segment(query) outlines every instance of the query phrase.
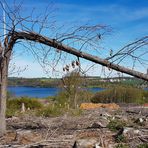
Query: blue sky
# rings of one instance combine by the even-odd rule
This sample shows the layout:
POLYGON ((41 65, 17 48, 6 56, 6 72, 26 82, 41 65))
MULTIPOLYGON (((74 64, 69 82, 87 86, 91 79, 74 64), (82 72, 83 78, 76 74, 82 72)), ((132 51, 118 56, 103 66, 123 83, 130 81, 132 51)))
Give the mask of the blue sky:
MULTIPOLYGON (((49 4, 53 5, 55 11, 54 18, 59 24, 62 23, 70 25, 71 24, 75 24, 79 25, 87 23, 94 24, 101 24, 106 25, 112 28, 112 34, 105 38, 103 42, 103 46, 108 49, 112 49, 116 51, 125 45, 134 40, 148 34, 148 0, 72 0, 52 0, 54 1, 46 0, 24 0, 23 5, 22 14, 27 16, 30 12, 29 10, 34 7, 37 9, 36 14, 44 11, 46 6, 49 4)), ((12 61, 16 63, 16 65, 22 66, 28 68, 23 72, 18 75, 24 77, 40 77, 47 76, 42 69, 35 60, 34 60, 32 56, 26 54, 19 56, 12 61)), ((102 68, 99 66, 97 66, 88 72, 89 75, 98 75, 99 77, 102 68)), ((90 63, 85 61, 81 64, 84 66, 84 70, 90 63)), ((16 46, 15 50, 18 51, 18 48, 21 48, 23 53, 23 48, 16 46)), ((5 0, 10 4, 12 4, 12 0, 5 0)), ((62 66, 59 65, 58 69, 62 69, 62 66)), ((54 76, 50 72, 48 76, 54 76)), ((11 76, 18 76, 16 73, 11 76)), ((16 0, 16 2, 21 2, 18 0, 16 0)), ((60 77, 60 74, 56 75, 60 77)), ((138 71, 138 66, 137 69, 138 71)))

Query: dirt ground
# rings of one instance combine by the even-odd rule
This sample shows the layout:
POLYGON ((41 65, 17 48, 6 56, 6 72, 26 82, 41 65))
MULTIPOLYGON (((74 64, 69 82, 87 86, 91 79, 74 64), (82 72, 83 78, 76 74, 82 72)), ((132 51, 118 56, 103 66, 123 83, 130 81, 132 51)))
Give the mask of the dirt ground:
POLYGON ((26 114, 22 116, 9 118, 7 120, 7 133, 2 137, 0 137, 0 148, 129 148, 137 148, 145 143, 145 148, 147 148, 148 138, 148 107, 121 105, 123 106, 116 110, 104 108, 90 109, 83 111, 82 115, 78 116, 71 116, 66 114, 62 116, 58 117, 47 118, 32 116, 26 114), (114 124, 118 124, 115 130, 114 124))

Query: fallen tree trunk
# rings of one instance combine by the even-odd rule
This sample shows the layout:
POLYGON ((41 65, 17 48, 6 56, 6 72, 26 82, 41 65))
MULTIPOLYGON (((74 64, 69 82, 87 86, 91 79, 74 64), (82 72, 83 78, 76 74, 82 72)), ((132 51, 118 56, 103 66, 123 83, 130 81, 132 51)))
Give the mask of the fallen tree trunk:
POLYGON ((14 35, 16 39, 17 40, 21 39, 33 41, 44 44, 45 45, 50 46, 52 47, 60 50, 82 58, 93 62, 99 64, 103 66, 105 66, 114 70, 125 73, 138 78, 142 79, 146 81, 148 81, 148 75, 131 69, 121 66, 117 64, 112 63, 109 61, 96 56, 94 56, 90 54, 83 52, 80 51, 74 48, 61 43, 61 42, 56 41, 58 40, 48 38, 34 32, 15 32, 14 35))

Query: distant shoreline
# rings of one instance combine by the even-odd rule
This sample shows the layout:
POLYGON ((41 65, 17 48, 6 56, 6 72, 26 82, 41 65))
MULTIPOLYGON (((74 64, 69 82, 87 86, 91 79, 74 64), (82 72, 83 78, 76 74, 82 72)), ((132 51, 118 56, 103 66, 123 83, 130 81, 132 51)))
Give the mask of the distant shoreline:
MULTIPOLYGON (((89 88, 93 88, 97 87, 104 88, 108 88, 117 85, 122 85, 135 87, 142 88, 148 88, 148 84, 144 84, 141 82, 143 81, 136 78, 130 77, 124 77, 120 78, 116 77, 110 78, 90 77, 85 77, 82 86, 89 88)), ((62 83, 61 78, 23 78, 12 77, 8 78, 8 86, 18 87, 26 87, 43 88, 53 88, 58 87, 56 88, 62 87, 63 84, 62 83)))

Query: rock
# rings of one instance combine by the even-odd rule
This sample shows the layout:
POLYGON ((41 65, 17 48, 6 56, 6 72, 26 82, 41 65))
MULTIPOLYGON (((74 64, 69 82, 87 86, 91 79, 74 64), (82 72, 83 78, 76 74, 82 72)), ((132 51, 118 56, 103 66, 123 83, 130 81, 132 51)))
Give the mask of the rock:
POLYGON ((139 121, 141 124, 144 120, 141 118, 139 118, 139 121))
POLYGON ((100 120, 102 121, 95 122, 89 127, 87 128, 106 128, 109 122, 106 120, 100 120))
POLYGON ((126 127, 124 127, 123 134, 125 137, 133 137, 138 135, 142 135, 142 132, 140 130, 132 128, 126 127))
POLYGON ((133 122, 139 124, 140 125, 144 125, 146 121, 146 119, 140 117, 140 118, 137 119, 133 122))
POLYGON ((90 127, 87 128, 104 128, 106 126, 101 125, 103 124, 99 122, 97 122, 93 123, 90 127))
POLYGON ((141 134, 141 131, 137 129, 137 130, 132 131, 135 132, 133 133, 137 135, 141 134))
POLYGON ((133 130, 133 128, 125 127, 123 133, 123 134, 127 134, 128 132, 133 130))
POLYGON ((96 143, 95 146, 95 148, 102 148, 99 143, 96 143))
POLYGON ((99 148, 101 147, 98 147, 99 146, 98 143, 97 138, 86 138, 84 139, 79 139, 75 141, 73 148, 94 148, 94 147, 99 148), (97 147, 96 147, 96 145, 97 143, 97 147))

